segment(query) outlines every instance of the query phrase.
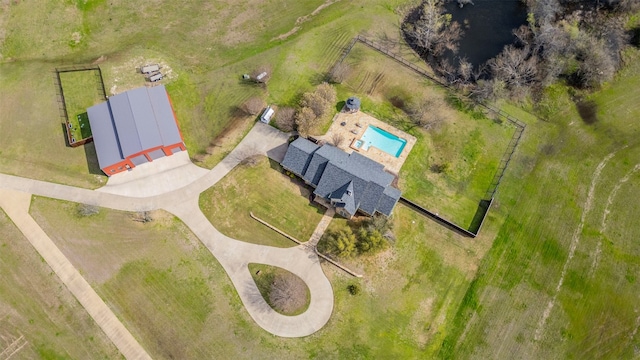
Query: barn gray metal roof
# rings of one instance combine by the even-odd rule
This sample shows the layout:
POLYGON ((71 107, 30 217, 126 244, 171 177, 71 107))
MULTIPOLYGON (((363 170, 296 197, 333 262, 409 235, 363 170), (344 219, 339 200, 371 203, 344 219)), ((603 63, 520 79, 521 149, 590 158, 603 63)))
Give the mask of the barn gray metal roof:
POLYGON ((115 164, 132 155, 160 146, 166 146, 181 143, 182 139, 175 118, 165 87, 162 85, 149 88, 144 87, 135 89, 110 97, 107 102, 93 106, 87 110, 100 166, 102 168, 115 164))

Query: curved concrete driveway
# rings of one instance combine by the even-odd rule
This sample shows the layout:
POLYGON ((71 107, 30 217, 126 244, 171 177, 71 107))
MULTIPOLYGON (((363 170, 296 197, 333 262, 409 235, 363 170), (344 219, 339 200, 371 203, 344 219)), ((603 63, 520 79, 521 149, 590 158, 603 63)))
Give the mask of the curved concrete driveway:
POLYGON ((250 316, 264 329, 273 334, 284 337, 300 337, 310 335, 323 327, 330 318, 333 308, 333 293, 330 283, 322 271, 317 255, 303 246, 284 249, 251 244, 230 238, 217 231, 201 212, 198 205, 199 194, 216 183, 247 156, 258 154, 282 155, 286 148, 287 135, 258 122, 249 133, 233 151, 215 167, 187 185, 151 197, 134 197, 140 192, 138 186, 148 186, 149 182, 134 182, 129 189, 124 183, 119 185, 117 191, 103 188, 96 191, 12 176, 0 174, 0 187, 42 196, 127 211, 141 211, 157 209, 164 209, 179 217, 198 237, 222 265, 234 284, 250 316), (309 286, 311 301, 308 309, 305 313, 295 316, 287 316, 277 313, 264 301, 247 267, 248 263, 260 263, 281 267, 299 276, 309 286))

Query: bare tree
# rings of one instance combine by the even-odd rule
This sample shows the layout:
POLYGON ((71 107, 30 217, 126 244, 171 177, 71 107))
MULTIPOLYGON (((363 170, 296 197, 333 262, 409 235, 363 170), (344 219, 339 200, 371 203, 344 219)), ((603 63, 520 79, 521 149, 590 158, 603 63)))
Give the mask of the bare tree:
POLYGON ((265 107, 266 106, 266 102, 262 99, 259 97, 252 97, 245 101, 241 107, 241 110, 247 114, 248 115, 254 116, 261 112, 265 107))
POLYGON ((315 126, 318 121, 318 119, 316 115, 312 109, 308 107, 303 107, 296 113, 295 120, 297 127, 299 133, 304 136, 308 136, 311 129, 315 126))
POLYGON ((153 221, 153 219, 151 215, 151 212, 147 211, 139 211, 141 212, 137 212, 132 215, 132 220, 137 222, 146 223, 153 221))
POLYGON ((87 217, 95 215, 99 213, 100 209, 98 206, 92 205, 82 204, 78 204, 77 209, 77 213, 79 217, 87 217))
POLYGON ((345 139, 343 135, 339 133, 333 133, 331 137, 332 144, 336 147, 340 147, 344 141, 345 139))
POLYGON ((496 58, 489 61, 489 65, 492 73, 496 79, 502 80, 510 91, 514 92, 518 92, 532 84, 536 78, 538 66, 537 57, 531 56, 528 48, 519 49, 509 44, 496 58))
POLYGON ((274 279, 269 292, 269 303, 276 309, 282 312, 287 313, 293 312, 303 307, 307 301, 307 286, 302 280, 295 275, 287 272, 282 274, 277 274, 274 279))
POLYGON ((407 23, 403 24, 403 29, 415 46, 421 48, 424 53, 429 53, 436 56, 441 54, 445 50, 457 51, 458 42, 463 32, 459 23, 451 21, 451 14, 446 14, 442 0, 425 0, 420 9, 420 17, 413 23, 407 23))
POLYGON ((432 96, 411 103, 407 109, 407 113, 412 122, 416 125, 424 128, 428 130, 435 128, 445 122, 449 121, 449 115, 446 110, 447 106, 444 99, 438 96, 432 96))
POLYGON ((302 107, 311 108, 317 117, 322 117, 326 113, 328 113, 335 102, 337 98, 336 90, 328 83, 324 82, 317 87, 313 92, 304 93, 300 103, 302 107))
POLYGON ((252 166, 256 164, 260 158, 261 154, 257 147, 253 145, 241 148, 239 147, 232 151, 230 155, 242 165, 247 165, 252 166))
POLYGON ((339 84, 346 80, 349 75, 351 71, 351 67, 347 64, 343 62, 340 62, 331 69, 329 73, 328 78, 330 82, 339 84))
POLYGON ((284 108, 279 108, 275 115, 275 123, 278 128, 282 131, 287 132, 293 131, 295 126, 295 109, 288 107, 282 107, 284 108))

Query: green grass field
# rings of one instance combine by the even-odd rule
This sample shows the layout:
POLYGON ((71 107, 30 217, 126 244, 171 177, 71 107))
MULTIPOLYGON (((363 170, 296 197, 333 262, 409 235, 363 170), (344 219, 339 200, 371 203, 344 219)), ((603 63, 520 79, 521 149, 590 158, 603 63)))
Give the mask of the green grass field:
POLYGON ((102 96, 100 86, 97 79, 98 70, 85 70, 83 71, 61 72, 59 76, 64 96, 70 128, 69 129, 73 140, 78 141, 88 138, 92 136, 90 125, 88 121, 87 108, 97 104, 106 100, 102 96))
POLYGON ((300 339, 279 338, 267 333, 256 325, 246 312, 226 274, 212 255, 181 222, 161 211, 151 214, 155 221, 145 224, 134 222, 130 213, 101 209, 98 215, 79 217, 77 204, 37 197, 32 203, 31 214, 154 358, 173 358, 190 359, 270 356, 289 359, 308 358, 430 358, 437 352, 440 340, 447 334, 446 321, 454 313, 468 286, 487 244, 483 241, 468 243, 434 223, 402 207, 395 211, 397 242, 392 249, 375 257, 361 257, 356 265, 367 274, 364 279, 355 279, 327 264, 322 265, 332 283, 336 299, 334 311, 328 324, 316 334, 300 339), (348 294, 347 285, 355 283, 361 286, 362 292, 355 296, 348 294))
MULTIPOLYGON (((40 198, 33 201, 32 214, 154 358, 208 359, 237 357, 314 358, 577 358, 638 358, 640 345, 638 300, 640 260, 637 194, 640 190, 638 131, 636 121, 640 116, 640 51, 634 48, 625 53, 625 67, 614 81, 593 94, 581 94, 597 104, 599 121, 587 126, 579 117, 569 88, 553 84, 536 104, 501 104, 528 126, 478 238, 463 238, 399 205, 394 212, 396 242, 386 253, 354 260, 352 265, 366 275, 356 280, 326 264, 322 265, 334 288, 335 306, 330 322, 316 334, 300 339, 280 339, 261 330, 247 314, 221 266, 181 222, 158 210, 151 224, 132 222, 131 214, 106 210, 87 218, 77 217, 77 205, 40 198), (364 291, 352 297, 346 287, 357 282, 364 291), (538 121, 522 109, 542 114, 549 122, 538 121)), ((359 33, 383 42, 417 63, 401 42, 398 27, 405 10, 416 1, 386 0, 339 1, 314 12, 324 1, 164 1, 152 2, 88 0, 63 2, 27 0, 3 3, 0 13, 0 172, 90 188, 104 184, 106 177, 100 175, 92 143, 78 149, 65 146, 52 77, 55 66, 97 62, 102 68, 108 94, 143 85, 144 80, 134 69, 147 62, 162 63, 167 87, 191 156, 207 153, 231 127, 246 121, 236 110, 247 98, 258 95, 277 105, 291 105, 321 81, 353 36, 359 33), (274 69, 267 88, 242 83, 240 76, 266 63, 274 69)), ((115 358, 118 354, 32 250, 24 240, 4 215, 0 215, 0 324, 1 346, 23 334, 29 342, 25 358, 115 358)), ((400 186, 408 196, 430 196, 423 205, 459 223, 469 220, 492 174, 492 159, 505 148, 499 145, 511 135, 507 127, 453 108, 456 124, 427 133, 403 128, 420 138, 403 170, 400 186), (457 172, 443 176, 430 172, 429 163, 448 161, 457 172)), ((408 94, 402 85, 438 93, 436 89, 399 69, 372 86, 381 66, 396 66, 364 49, 354 49, 355 80, 338 88, 340 100, 353 93, 362 94, 364 111, 402 127, 402 113, 391 105, 390 97, 408 94)), ((280 247, 293 245, 247 219, 230 219, 236 209, 212 209, 226 204, 204 201, 205 211, 219 211, 215 226, 253 226, 258 239, 280 247)), ((222 200, 247 190, 238 179, 255 188, 258 170, 280 175, 269 167, 238 168, 222 181, 229 193, 215 189, 222 200)), ((244 131, 239 130, 201 164, 212 168, 244 131)), ((293 207, 319 220, 320 214, 305 209, 307 199, 285 182, 293 207)), ((284 228, 300 229, 303 225, 273 217, 265 206, 262 218, 284 228)))
POLYGON ((632 122, 640 115, 640 93, 632 91, 640 82, 639 51, 634 50, 627 52, 627 68, 601 91, 588 97, 598 105, 598 123, 587 126, 580 118, 566 88, 557 85, 548 92, 546 102, 556 104, 554 121, 547 124, 538 122, 530 123, 523 145, 500 193, 498 205, 493 210, 507 218, 455 317, 451 319, 452 331, 444 343, 441 356, 463 358, 505 357, 514 354, 527 358, 637 358, 640 344, 637 295, 640 291, 637 277, 640 272, 640 248, 636 245, 640 227, 633 224, 638 210, 637 195, 640 189, 638 129, 632 122))
POLYGON ((116 348, 42 259, 28 241, 13 224, 4 212, 0 210, 0 355, 1 359, 59 359, 72 358, 95 359, 113 359, 122 358, 116 348))
MULTIPOLYGON (((403 196, 416 202, 465 228, 470 225, 478 206, 489 186, 515 129, 512 125, 490 119, 480 112, 471 110, 448 99, 450 94, 442 88, 388 57, 358 42, 344 61, 352 69, 349 76, 338 89, 342 99, 357 94, 362 100, 362 110, 415 136, 418 139, 400 173, 399 186, 403 192, 403 196), (413 126, 401 107, 420 98, 442 98, 439 108, 433 109, 449 119, 437 127, 429 130, 413 126), (431 168, 434 164, 447 164, 447 170, 441 173, 434 172, 431 168)), ((407 56, 410 61, 414 58, 407 56)))
POLYGON ((271 161, 262 156, 255 165, 242 165, 232 171, 213 187, 200 195, 200 208, 215 227, 226 235, 236 239, 258 244, 282 247, 290 247, 296 245, 293 241, 281 235, 250 217, 250 212, 261 219, 303 242, 309 239, 320 220, 325 209, 311 205, 308 200, 310 192, 297 181, 286 176, 277 169, 273 169, 271 161))

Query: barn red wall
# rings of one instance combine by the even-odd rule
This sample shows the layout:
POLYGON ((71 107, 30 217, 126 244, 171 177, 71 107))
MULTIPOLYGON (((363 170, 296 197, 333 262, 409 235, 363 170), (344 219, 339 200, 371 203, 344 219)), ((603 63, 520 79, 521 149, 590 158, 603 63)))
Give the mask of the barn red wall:
POLYGON ((135 166, 130 159, 131 159, 140 155, 144 155, 150 163, 152 160, 149 155, 149 153, 161 148, 165 156, 169 156, 173 154, 172 149, 179 148, 183 151, 187 150, 183 143, 177 143, 165 147, 161 146, 156 147, 148 149, 144 151, 133 154, 128 157, 124 160, 116 164, 103 168, 101 169, 106 175, 111 176, 118 173, 125 171, 129 169, 133 169, 135 166), (129 168, 126 167, 128 164, 129 168))

